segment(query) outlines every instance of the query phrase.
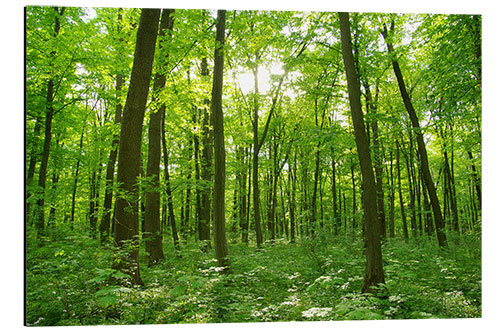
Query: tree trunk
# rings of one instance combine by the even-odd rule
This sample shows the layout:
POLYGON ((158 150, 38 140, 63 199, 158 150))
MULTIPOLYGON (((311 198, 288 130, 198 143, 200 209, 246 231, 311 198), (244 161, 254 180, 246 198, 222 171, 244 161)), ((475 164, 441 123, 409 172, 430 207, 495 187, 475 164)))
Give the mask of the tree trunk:
MULTIPOLYGON (((144 222, 144 229, 147 233, 145 245, 148 258, 149 265, 153 265, 164 259, 162 240, 160 214, 160 196, 159 185, 161 153, 161 140, 162 112, 161 107, 152 111, 150 115, 148 137, 149 141, 148 146, 148 157, 146 173, 146 177, 148 181, 146 189, 146 208, 144 222)), ((160 54, 162 57, 165 48, 163 39, 168 31, 172 32, 173 24, 173 19, 171 15, 174 9, 163 9, 161 15, 159 35, 160 40, 159 49, 160 54)), ((161 65, 155 76, 153 87, 153 100, 157 102, 160 91, 165 87, 166 78, 161 65)))
MULTIPOLYGON (((382 164, 383 164, 378 132, 378 123, 375 118, 371 123, 373 142, 372 149, 373 147, 373 156, 374 162, 377 193, 377 210, 378 222, 380 226, 381 238, 385 239, 387 235, 386 230, 386 222, 383 186, 383 177, 382 164)), ((375 115, 377 111, 378 85, 376 85, 375 99, 372 98, 370 87, 365 83, 367 110, 375 115)))
POLYGON ((408 241, 408 230, 406 217, 405 210, 404 202, 402 193, 401 176, 400 159, 400 155, 399 150, 400 152, 399 143, 397 139, 396 142, 396 165, 398 181, 398 190, 402 221, 403 225, 403 231, 405 240, 408 241))
MULTIPOLYGON (((213 149, 212 134, 210 127, 211 123, 212 123, 210 114, 208 108, 210 102, 207 97, 204 101, 205 106, 203 110, 202 142, 201 176, 204 183, 204 187, 201 194, 201 199, 200 218, 198 222, 198 229, 200 241, 204 242, 202 249, 207 250, 210 246, 211 197, 211 190, 212 176, 212 153, 213 149)), ((208 76, 207 59, 203 58, 201 62, 201 76, 208 76)))
MULTIPOLYGON (((57 185, 59 181, 59 173, 60 171, 56 160, 54 164, 54 169, 55 169, 52 175, 52 184, 51 189, 52 199, 50 204, 50 208, 47 226, 49 227, 54 224, 55 224, 55 218, 57 205, 57 201, 54 197, 57 190, 57 185)), ((59 140, 56 135, 56 151, 58 150, 59 142, 59 140)), ((62 146, 59 148, 62 150, 62 146)))
POLYGON ((165 110, 162 106, 162 120, 162 141, 164 164, 164 174, 166 190, 167 201, 168 213, 168 219, 171 229, 173 241, 175 247, 178 252, 180 250, 179 243, 179 239, 177 231, 177 225, 176 225, 174 209, 173 204, 173 199, 170 180, 169 167, 169 155, 168 150, 166 145, 164 120, 165 110))
POLYGON ((350 166, 351 173, 352 193, 352 231, 354 235, 356 232, 357 226, 356 213, 357 209, 356 198, 356 188, 354 174, 354 166, 352 158, 351 157, 350 166))
POLYGON ((224 267, 224 271, 231 271, 228 255, 225 224, 225 180, 226 176, 225 165, 225 149, 222 102, 223 88, 223 73, 224 53, 223 49, 225 41, 225 10, 218 10, 217 14, 216 37, 216 44, 214 56, 214 68, 211 109, 213 116, 214 146, 214 192, 213 199, 214 221, 214 243, 217 260, 220 267, 224 267))
MULTIPOLYGON (((31 206, 31 200, 30 200, 32 193, 36 191, 32 187, 32 186, 36 165, 38 161, 39 156, 38 147, 38 142, 32 142, 32 148, 30 152, 30 160, 27 172, 26 181, 26 209, 25 213, 27 214, 26 221, 31 225, 33 221, 32 217, 31 206)), ((39 139, 40 131, 42 126, 40 117, 38 115, 35 120, 35 125, 33 131, 33 139, 35 140, 39 139)))
POLYGON ((116 201, 115 216, 115 241, 118 248, 127 254, 119 262, 115 261, 114 267, 130 275, 132 284, 142 284, 139 267, 139 252, 138 235, 139 231, 138 208, 138 185, 137 181, 140 171, 142 128, 152 70, 160 13, 160 9, 146 9, 142 9, 136 41, 136 45, 129 89, 124 109, 121 129, 118 162, 118 174, 117 179, 120 191, 116 201))
POLYGON ((242 242, 248 243, 248 230, 247 209, 247 192, 246 188, 247 178, 246 157, 248 154, 248 149, 241 147, 239 149, 240 159, 241 164, 242 162, 242 168, 240 172, 239 183, 239 214, 238 212, 240 222, 241 236, 242 242))
MULTIPOLYGON (((49 158, 52 133, 52 123, 54 112, 53 104, 55 96, 54 87, 54 79, 50 78, 47 83, 46 106, 44 141, 38 183, 39 198, 37 200, 34 214, 36 230, 38 235, 43 235, 45 226, 45 192, 47 173, 47 169, 49 158)), ((65 6, 59 11, 58 7, 53 7, 56 13, 55 17, 53 37, 55 38, 58 36, 60 28, 60 22, 59 18, 64 14, 65 6)), ((52 51, 50 56, 55 57, 56 56, 56 52, 52 51)))
POLYGON ((73 184, 71 209, 70 226, 71 230, 73 230, 74 226, 75 211, 76 199, 77 186, 80 167, 81 160, 80 159, 81 154, 83 145, 83 140, 85 131, 85 127, 86 121, 85 121, 82 128, 82 132, 80 138, 79 148, 79 152, 75 169, 74 182, 73 184))
MULTIPOLYGON (((100 234, 101 244, 107 241, 110 234, 110 230, 112 209, 113 189, 115 169, 118 152, 119 140, 119 135, 114 135, 112 141, 111 148, 106 169, 105 194, 103 209, 103 216, 100 225, 100 234)), ((115 118, 114 123, 116 127, 121 122, 122 104, 118 102, 115 108, 115 118)), ((115 89, 118 95, 122 89, 123 83, 123 75, 117 73, 115 89)))
POLYGON ((392 62, 393 67, 403 101, 409 116, 414 131, 415 131, 417 142, 417 147, 420 159, 420 162, 423 173, 423 177, 427 188, 434 216, 435 227, 439 246, 444 248, 447 245, 443 219, 440 208, 435 186, 430 172, 427 154, 422 131, 415 111, 406 89, 403 77, 397 60, 395 56, 392 44, 387 39, 387 27, 384 25, 383 35, 387 45, 389 54, 393 57, 392 62))
POLYGON ((363 192, 365 237, 366 271, 362 288, 362 293, 376 293, 379 284, 385 284, 382 262, 382 255, 380 239, 380 227, 377 222, 376 186, 368 141, 365 131, 364 122, 360 98, 360 86, 355 67, 352 50, 350 26, 349 21, 349 13, 339 13, 341 37, 342 51, 347 80, 348 90, 352 120, 354 128, 356 145, 359 159, 363 182, 363 192))
MULTIPOLYGON (((253 196, 253 212, 254 222, 256 233, 256 237, 257 247, 260 247, 263 241, 261 226, 260 209, 260 203, 259 182, 258 178, 259 170, 259 163, 258 156, 260 148, 259 143, 258 129, 259 115, 259 109, 258 96, 259 92, 258 83, 258 69, 257 65, 253 70, 254 82, 254 92, 255 96, 253 114, 253 156, 252 163, 253 161, 252 172, 253 196)), ((258 58, 258 54, 256 57, 258 58)))
MULTIPOLYGON (((106 169, 105 194, 103 208, 103 216, 100 225, 100 238, 101 244, 108 241, 110 233, 112 208, 114 178, 116 162, 118 153, 119 139, 119 135, 113 135, 113 139, 111 145, 111 149, 109 155, 106 169)), ((120 98, 121 91, 123 86, 123 81, 124 79, 122 74, 117 74, 116 77, 115 87, 116 97, 120 98)), ((118 102, 115 107, 115 114, 114 123, 117 128, 119 123, 120 125, 123 107, 121 102, 118 102)), ((121 29, 120 25, 122 20, 121 10, 119 8, 118 20, 119 24, 118 29, 118 33, 121 29)), ((119 42, 123 44, 123 39, 120 38, 119 42)))
POLYGON ((334 234, 337 235, 339 234, 340 226, 338 212, 337 202, 336 177, 336 165, 334 148, 332 146, 331 151, 331 155, 332 159, 331 163, 332 171, 332 195, 333 217, 333 222, 334 234))
POLYGON ((290 225, 290 242, 295 242, 295 204, 296 200, 295 195, 296 191, 296 187, 295 183, 296 179, 296 152, 294 155, 294 162, 292 167, 289 173, 289 185, 290 189, 289 194, 289 203, 290 225))
POLYGON ((480 211, 481 209, 482 198, 481 187, 481 181, 478 176, 475 165, 474 160, 474 158, 471 151, 469 150, 468 149, 467 153, 471 164, 472 174, 471 173, 473 183, 475 188, 478 200, 478 205, 480 211))
POLYGON ((393 238, 395 237, 395 227, 394 223, 395 209, 395 194, 394 187, 393 166, 393 153, 391 149, 390 154, 390 187, 390 220, 389 229, 390 237, 393 238))

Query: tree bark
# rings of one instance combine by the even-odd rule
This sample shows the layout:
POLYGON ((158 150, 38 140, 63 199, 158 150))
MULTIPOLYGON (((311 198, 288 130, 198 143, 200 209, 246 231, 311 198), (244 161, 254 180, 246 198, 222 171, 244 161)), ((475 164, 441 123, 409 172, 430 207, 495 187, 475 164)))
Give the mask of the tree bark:
POLYGON ((130 275, 132 284, 142 284, 139 267, 138 228, 139 224, 138 215, 138 185, 137 181, 140 171, 142 128, 152 70, 160 13, 159 9, 146 9, 142 9, 136 41, 136 45, 129 89, 124 109, 121 129, 118 162, 118 174, 117 179, 119 186, 119 194, 116 201, 115 224, 115 242, 118 248, 126 253, 120 262, 115 261, 114 267, 130 275))
POLYGON ((382 255, 380 239, 380 228, 377 222, 376 187, 368 140, 365 132, 363 115, 361 106, 360 95, 360 86, 355 67, 352 50, 350 26, 348 13, 339 12, 342 50, 344 65, 346 73, 350 106, 355 135, 355 138, 363 181, 364 222, 365 230, 365 237, 366 271, 362 288, 362 293, 376 293, 379 284, 385 284, 382 262, 382 255))
POLYGON ((216 45, 214 55, 214 68, 211 109, 213 116, 214 146, 214 192, 213 199, 214 221, 214 242, 216 257, 220 267, 224 267, 224 271, 231 271, 228 255, 225 224, 225 179, 226 175, 225 164, 225 151, 222 102, 223 88, 223 76, 224 54, 223 48, 225 41, 225 10, 218 10, 217 14, 216 35, 216 45))

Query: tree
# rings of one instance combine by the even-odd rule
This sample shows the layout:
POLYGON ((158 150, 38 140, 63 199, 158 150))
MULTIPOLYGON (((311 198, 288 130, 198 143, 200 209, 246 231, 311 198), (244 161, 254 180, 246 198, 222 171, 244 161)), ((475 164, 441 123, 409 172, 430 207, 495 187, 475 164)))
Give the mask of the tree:
MULTIPOLYGON (((119 139, 119 134, 114 134, 106 168, 105 193, 103 208, 104 210, 100 225, 100 234, 101 242, 104 242, 108 239, 110 232, 112 210, 113 188, 115 173, 115 167, 118 153, 119 139)), ((115 125, 120 124, 121 120, 123 106, 120 100, 116 101, 114 121, 115 125)), ((115 88, 118 99, 122 90, 124 77, 122 73, 116 73, 115 88)), ((122 21, 121 8, 119 9, 118 18, 119 25, 122 21)), ((118 42, 123 43, 123 39, 121 37, 118 42)), ((122 27, 118 25, 118 33, 122 27)))
POLYGON ((116 258, 113 266, 130 275, 133 284, 142 284, 139 268, 138 229, 138 189, 137 178, 140 172, 140 162, 142 127, 152 71, 160 13, 160 9, 142 9, 136 41, 134 60, 128 93, 124 109, 120 137, 117 182, 118 180, 119 191, 116 203, 114 240, 117 248, 125 252, 125 258, 116 258))
MULTIPOLYGON (((148 259, 150 264, 153 264, 164 258, 162 243, 162 236, 160 232, 160 198, 159 183, 160 171, 161 149, 161 136, 162 110, 165 106, 163 104, 158 107, 154 105, 154 108, 150 115, 149 129, 148 136, 149 140, 148 149, 148 157, 146 177, 148 182, 146 190, 146 207, 144 224, 144 228, 146 233, 146 251, 149 255, 148 259)), ((167 31, 171 31, 173 27, 172 9, 167 9, 162 11, 159 32, 160 43, 159 47, 160 57, 169 55, 162 55, 165 46, 162 38, 166 35, 167 31)), ((164 88, 166 79, 164 72, 164 64, 159 67, 154 80, 153 89, 153 98, 157 103, 160 90, 164 88)))
POLYGON ((362 292, 376 292, 378 285, 385 283, 382 262, 382 254, 380 240, 380 228, 377 222, 377 198, 375 181, 371 159, 369 145, 365 130, 360 98, 360 84, 357 75, 353 58, 349 17, 348 13, 339 12, 341 35, 342 52, 347 80, 349 99, 357 149, 363 180, 363 195, 364 213, 366 268, 364 280, 362 288, 362 292))
MULTIPOLYGON (((54 77, 50 77, 47 83, 46 102, 46 109, 44 127, 44 140, 38 182, 39 191, 40 191, 39 197, 36 202, 36 210, 34 216, 38 234, 43 235, 45 224, 45 193, 47 173, 47 169, 49 158, 52 135, 52 122, 55 110, 53 105, 55 96, 57 89, 56 83, 54 77)), ((54 19, 53 39, 57 37, 59 33, 61 25, 60 18, 64 13, 65 7, 60 8, 56 7, 52 7, 55 12, 54 19)), ((50 56, 55 57, 56 55, 56 51, 52 51, 50 56)))
POLYGON ((213 200, 214 222, 214 243, 216 255, 219 265, 230 271, 227 245, 225 223, 225 166, 226 162, 225 158, 224 130, 222 105, 223 83, 224 52, 226 11, 224 10, 218 10, 217 14, 216 37, 216 43, 214 57, 214 67, 211 111, 213 115, 214 147, 214 189, 213 200))
MULTIPOLYGON (((444 224, 438 198, 432 176, 430 172, 428 158, 422 131, 414 108, 406 88, 405 84, 398 61, 394 53, 394 48, 388 37, 388 31, 386 26, 384 25, 383 35, 386 42, 388 51, 391 56, 393 69, 397 80, 399 89, 406 109, 410 118, 412 126, 416 136, 418 153, 419 153, 420 161, 424 179, 429 196, 434 216, 437 237, 439 246, 444 248, 446 245, 446 236, 444 232, 444 224)), ((391 26, 394 27, 394 21, 391 26)))

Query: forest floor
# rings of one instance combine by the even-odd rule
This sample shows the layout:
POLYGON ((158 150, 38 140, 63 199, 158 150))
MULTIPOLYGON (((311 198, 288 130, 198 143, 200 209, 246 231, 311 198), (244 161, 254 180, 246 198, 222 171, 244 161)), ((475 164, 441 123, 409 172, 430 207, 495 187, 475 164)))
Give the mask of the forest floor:
POLYGON ((424 237, 411 239, 408 243, 401 239, 389 239, 383 246, 386 296, 378 297, 360 294, 365 262, 361 237, 321 235, 291 243, 282 239, 265 243, 260 250, 253 245, 230 241, 229 250, 233 274, 220 274, 212 249, 206 253, 199 250, 200 244, 192 241, 182 243, 178 254, 165 236, 166 261, 150 268, 141 255, 141 275, 145 286, 125 287, 109 282, 121 278, 123 274, 111 269, 113 250, 111 246, 100 246, 98 241, 82 234, 59 228, 43 239, 37 241, 29 231, 26 240, 26 320, 28 326, 68 325, 201 323, 286 321, 427 318, 481 318, 481 234, 457 235, 448 234, 449 246, 447 250, 439 250, 435 241, 424 237))

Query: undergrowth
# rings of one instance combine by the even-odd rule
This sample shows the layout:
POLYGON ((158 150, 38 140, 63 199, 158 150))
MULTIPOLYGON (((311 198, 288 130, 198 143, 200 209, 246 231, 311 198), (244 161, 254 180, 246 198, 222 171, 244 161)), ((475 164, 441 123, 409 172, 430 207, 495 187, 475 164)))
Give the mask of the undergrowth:
POLYGON ((251 244, 236 243, 228 247, 234 274, 221 274, 212 251, 200 252, 200 245, 193 241, 183 243, 177 256, 173 246, 165 245, 166 261, 149 268, 141 256, 141 272, 145 286, 129 286, 119 282, 123 274, 110 268, 113 251, 112 246, 102 246, 95 240, 78 231, 73 232, 60 228, 37 241, 31 233, 27 234, 26 277, 26 322, 30 326, 71 325, 250 322, 275 321, 342 320, 427 318, 473 318, 481 316, 481 241, 479 235, 452 236, 448 250, 440 250, 433 240, 425 238, 413 239, 407 243, 400 239, 387 240, 383 245, 384 270, 388 297, 378 298, 360 293, 364 272, 363 244, 355 238, 317 233, 315 237, 292 243, 282 239, 264 243, 260 250, 251 244))

